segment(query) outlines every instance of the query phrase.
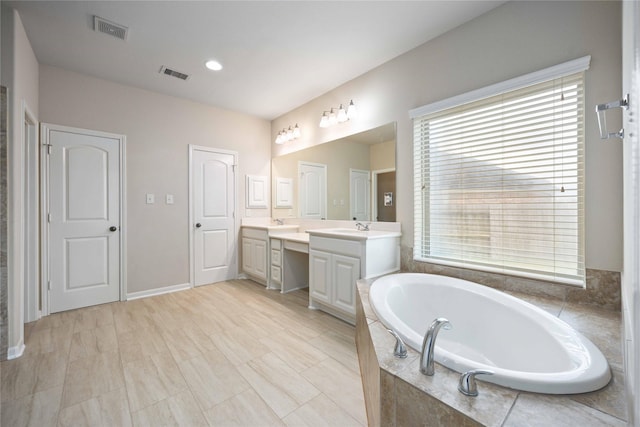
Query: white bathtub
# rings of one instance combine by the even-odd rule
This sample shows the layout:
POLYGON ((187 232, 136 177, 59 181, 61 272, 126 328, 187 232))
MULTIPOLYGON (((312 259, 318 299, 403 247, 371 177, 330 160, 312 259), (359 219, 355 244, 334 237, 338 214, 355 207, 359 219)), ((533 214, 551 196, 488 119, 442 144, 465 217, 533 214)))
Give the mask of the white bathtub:
POLYGON ((431 322, 438 317, 446 317, 453 326, 450 330, 441 329, 436 339, 435 356, 436 361, 458 372, 479 368, 493 370, 495 375, 481 375, 479 379, 519 390, 555 394, 569 394, 593 391, 603 387, 609 382, 611 375, 607 360, 596 346, 566 323, 533 305, 494 289, 468 281, 437 275, 408 273, 385 276, 373 282, 370 291, 370 302, 380 321, 388 327, 396 330, 409 346, 420 352, 424 335, 431 322))

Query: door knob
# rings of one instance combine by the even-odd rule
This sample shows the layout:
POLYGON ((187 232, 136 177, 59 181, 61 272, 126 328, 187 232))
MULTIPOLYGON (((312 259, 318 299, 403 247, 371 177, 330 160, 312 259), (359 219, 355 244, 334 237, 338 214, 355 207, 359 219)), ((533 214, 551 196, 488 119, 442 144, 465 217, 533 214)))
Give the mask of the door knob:
POLYGON ((201 227, 201 223, 196 223, 195 227, 196 225, 196 228, 200 228, 201 227))
POLYGON ((117 227, 116 226, 112 226, 108 229, 112 232, 113 232, 117 231, 117 227))

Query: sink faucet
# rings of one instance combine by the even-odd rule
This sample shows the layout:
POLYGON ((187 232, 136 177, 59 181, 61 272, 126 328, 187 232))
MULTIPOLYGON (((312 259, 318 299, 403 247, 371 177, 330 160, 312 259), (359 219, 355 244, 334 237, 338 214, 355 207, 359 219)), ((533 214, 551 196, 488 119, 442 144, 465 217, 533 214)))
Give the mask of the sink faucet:
POLYGON ((277 224, 278 225, 283 225, 284 223, 284 221, 283 220, 279 218, 275 218, 274 220, 277 224))
POLYGON ((451 323, 445 318, 441 317, 435 319, 431 324, 424 338, 420 360, 420 372, 430 376, 434 375, 434 355, 435 341, 440 328, 444 326, 445 329, 451 329, 451 323))
POLYGON ((371 224, 364 224, 359 222, 355 224, 359 232, 360 231, 369 231, 369 225, 371 224))

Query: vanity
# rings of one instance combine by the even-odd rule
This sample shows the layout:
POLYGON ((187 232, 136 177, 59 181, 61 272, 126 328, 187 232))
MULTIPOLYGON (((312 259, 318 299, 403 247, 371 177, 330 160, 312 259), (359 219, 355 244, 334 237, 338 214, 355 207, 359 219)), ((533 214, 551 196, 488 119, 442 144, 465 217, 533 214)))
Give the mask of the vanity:
POLYGON ((308 260, 309 246, 309 234, 305 233, 284 233, 271 236, 271 288, 274 289, 280 288, 281 293, 286 293, 291 291, 308 287, 309 280, 309 264, 308 260))
POLYGON ((241 233, 242 255, 242 272, 252 279, 270 288, 272 279, 270 266, 271 264, 271 236, 276 236, 280 234, 294 232, 298 230, 298 225, 276 225, 254 224, 243 224, 241 233))
POLYGON ((356 280, 372 278, 400 270, 400 231, 389 231, 377 230, 363 231, 347 228, 308 229, 309 236, 309 308, 322 310, 355 325, 356 307, 356 280))

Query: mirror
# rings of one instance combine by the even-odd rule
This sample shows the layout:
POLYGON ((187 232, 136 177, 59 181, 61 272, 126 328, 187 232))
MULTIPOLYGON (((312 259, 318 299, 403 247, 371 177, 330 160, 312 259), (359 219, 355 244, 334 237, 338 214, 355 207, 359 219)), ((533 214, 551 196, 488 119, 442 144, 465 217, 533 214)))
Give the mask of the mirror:
POLYGON ((396 222, 395 178, 396 168, 396 126, 394 122, 383 126, 318 145, 272 159, 272 218, 293 217, 338 220, 378 221, 396 222))

